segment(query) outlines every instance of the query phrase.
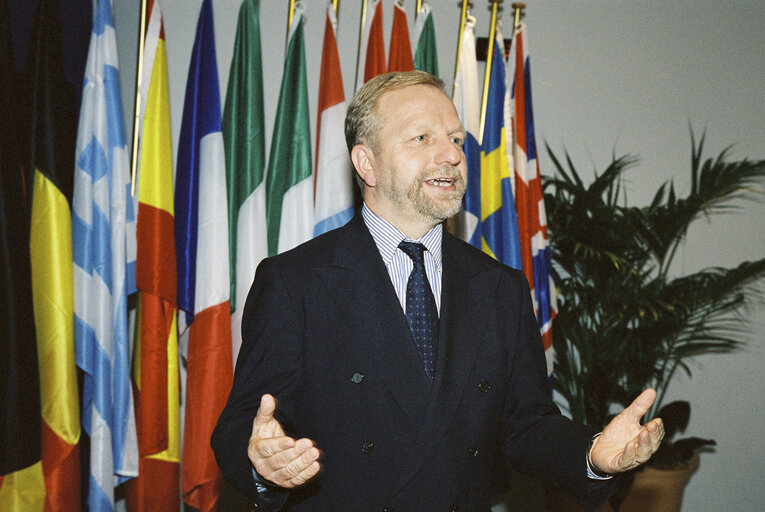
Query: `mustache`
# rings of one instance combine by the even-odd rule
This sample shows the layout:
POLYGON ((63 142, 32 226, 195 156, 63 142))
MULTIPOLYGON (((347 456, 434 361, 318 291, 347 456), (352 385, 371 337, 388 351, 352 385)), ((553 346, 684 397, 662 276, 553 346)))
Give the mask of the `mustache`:
POLYGON ((428 169, 421 172, 418 177, 419 180, 424 181, 437 178, 447 178, 454 179, 458 182, 464 181, 463 177, 458 167, 449 165, 448 165, 435 169, 428 169))

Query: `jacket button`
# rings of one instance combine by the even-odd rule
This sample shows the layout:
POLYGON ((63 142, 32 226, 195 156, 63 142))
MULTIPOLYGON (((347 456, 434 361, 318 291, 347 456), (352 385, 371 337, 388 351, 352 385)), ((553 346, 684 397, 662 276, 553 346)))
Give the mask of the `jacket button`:
POLYGON ((260 508, 258 504, 250 503, 248 507, 248 511, 251 512, 259 512, 260 510, 260 508))
POLYGON ((455 505, 450 508, 451 512, 460 512, 461 510, 459 506, 455 505))
POLYGON ((351 380, 351 382, 355 384, 359 384, 363 381, 364 377, 363 373, 356 372, 352 375, 351 380))
POLYGON ((394 512, 394 508, 392 507, 385 507, 383 510, 383 512, 394 512))
POLYGON ((483 393, 487 393, 491 388, 490 382, 486 380, 482 380, 484 381, 481 381, 478 387, 479 391, 483 393))
POLYGON ((471 446, 469 450, 469 455, 474 458, 478 456, 479 450, 478 446, 471 446))
POLYGON ((374 448, 374 444, 370 442, 366 441, 367 442, 362 443, 362 452, 366 454, 370 454, 373 452, 374 448))

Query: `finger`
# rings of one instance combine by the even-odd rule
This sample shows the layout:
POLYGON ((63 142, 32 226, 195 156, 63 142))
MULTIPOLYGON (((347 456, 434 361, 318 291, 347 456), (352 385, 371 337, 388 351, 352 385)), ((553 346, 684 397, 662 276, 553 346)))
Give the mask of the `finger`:
POLYGON ((288 436, 281 436, 279 437, 258 439, 253 443, 255 452, 258 459, 267 459, 287 450, 295 449, 295 440, 288 436))
MULTIPOLYGON (((269 458, 268 464, 275 470, 281 469, 287 467, 314 447, 314 445, 312 441, 308 439, 302 439, 295 442, 293 445, 274 453, 269 458)), ((316 450, 316 458, 318 458, 318 450, 316 450)))
POLYGON ((636 440, 628 442, 625 446, 625 448, 621 455, 619 459, 618 465, 620 471, 624 471, 634 466, 636 462, 636 458, 637 444, 636 440))
POLYGON ((258 427, 266 424, 274 419, 274 413, 276 409, 276 400, 271 394, 265 394, 261 397, 261 401, 253 425, 253 431, 258 427))
POLYGON ((637 437, 637 441, 636 456, 635 458, 637 463, 641 464, 649 459, 653 452, 650 432, 646 429, 641 431, 637 437))
POLYGON ((650 435, 651 449, 651 453, 655 453, 658 449, 662 441, 665 434, 664 426, 662 421, 660 418, 656 418, 650 422, 646 425, 646 429, 650 435))
POLYGON ((318 473, 320 466, 318 460, 320 456, 320 452, 316 447, 311 447, 277 471, 272 474, 275 480, 283 482, 282 486, 293 487, 302 485, 318 473))
POLYGON ((637 421, 644 416, 653 403, 656 397, 656 391, 650 388, 643 391, 630 405, 623 411, 637 421))

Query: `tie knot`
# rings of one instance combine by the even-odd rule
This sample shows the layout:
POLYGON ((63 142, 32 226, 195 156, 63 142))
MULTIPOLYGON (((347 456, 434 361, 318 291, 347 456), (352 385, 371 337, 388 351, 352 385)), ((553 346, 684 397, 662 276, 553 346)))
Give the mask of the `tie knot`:
POLYGON ((399 244, 399 248, 411 258, 415 264, 424 264, 424 258, 423 254, 426 249, 424 245, 420 243, 416 242, 409 242, 403 241, 399 244))

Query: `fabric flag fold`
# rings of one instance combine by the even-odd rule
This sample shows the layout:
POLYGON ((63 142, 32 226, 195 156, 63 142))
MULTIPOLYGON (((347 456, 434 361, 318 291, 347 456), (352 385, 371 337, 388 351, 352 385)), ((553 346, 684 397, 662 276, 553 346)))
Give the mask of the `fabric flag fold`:
POLYGON ((268 241, 269 255, 274 255, 290 249, 310 239, 313 234, 313 189, 311 155, 310 122, 307 89, 304 37, 304 15, 302 6, 297 2, 289 32, 285 61, 269 158, 266 180, 268 241))
POLYGON ((135 392, 139 458, 139 476, 126 484, 127 509, 132 512, 174 509, 180 502, 180 444, 179 381, 176 295, 177 291, 174 231, 173 179, 166 51, 161 8, 158 2, 150 0, 147 7, 147 19, 141 87, 142 110, 139 114, 139 153, 137 179, 137 248, 136 283, 139 293, 137 301, 135 347, 133 357, 133 388, 135 392))
POLYGON ((119 67, 110 1, 100 0, 97 6, 86 67, 77 138, 72 217, 74 296, 74 327, 77 364, 84 371, 82 425, 90 437, 90 481, 88 487, 88 506, 91 511, 109 511, 114 509, 114 486, 138 474, 138 464, 133 397, 130 381, 127 317, 127 296, 134 291, 134 274, 128 273, 128 266, 134 267, 134 262, 128 262, 127 247, 128 223, 135 223, 130 187, 129 159, 119 84, 119 67))
POLYGON ((415 69, 427 72, 434 76, 439 76, 437 48, 435 26, 432 9, 428 2, 423 2, 422 6, 416 18, 412 38, 411 46, 414 50, 413 64, 415 69))
POLYGON ((224 405, 233 380, 231 341, 229 255, 225 159, 221 124, 220 99, 215 48, 212 0, 204 0, 201 7, 190 63, 178 151, 175 194, 175 214, 176 256, 178 264, 178 306, 186 312, 190 322, 189 328, 185 412, 182 455, 182 490, 184 502, 202 511, 214 510, 224 482, 210 448, 210 436, 224 405))
POLYGON ((235 41, 222 122, 222 128, 226 157, 229 222, 229 255, 231 274, 232 354, 235 362, 241 343, 241 320, 244 306, 258 263, 269 254, 266 221, 265 139, 263 89, 263 80, 259 15, 259 0, 243 0, 239 11, 235 41))
POLYGON ((400 2, 395 2, 389 50, 388 72, 399 71, 410 71, 414 69, 413 57, 406 12, 400 2))
POLYGON ((459 237, 480 249, 482 248, 481 223, 481 154, 479 144, 477 139, 480 127, 480 92, 475 47, 474 18, 470 16, 465 20, 453 89, 453 102, 466 133, 466 138, 463 146, 467 167, 467 187, 463 202, 463 210, 450 221, 450 229, 459 237))
POLYGON ((31 214, 29 248, 34 316, 37 345, 38 367, 46 370, 40 373, 40 397, 42 416, 42 441, 41 462, 5 476, 0 489, 0 511, 80 510, 80 466, 79 443, 81 435, 73 324, 73 303, 71 208, 77 114, 76 88, 66 82, 61 47, 60 20, 58 2, 51 0, 40 0, 36 7, 22 88, 28 94, 22 97, 23 118, 26 122, 22 139, 26 180, 31 186, 31 214))
POLYGON ((557 310, 554 284, 552 280, 551 261, 549 242, 535 138, 531 90, 531 80, 527 33, 525 24, 521 23, 513 38, 513 49, 510 68, 513 76, 513 156, 515 172, 517 207, 523 269, 531 288, 533 302, 544 344, 547 361, 548 373, 552 373, 553 363, 552 338, 552 322, 557 310))
POLYGON ((331 2, 328 2, 322 51, 321 72, 319 84, 317 127, 315 184, 314 230, 313 235, 317 236, 332 229, 342 226, 352 217, 354 205, 354 172, 345 143, 344 132, 344 120, 346 112, 346 106, 336 38, 336 15, 331 2))
POLYGON ((364 22, 357 60, 357 72, 355 90, 357 91, 368 81, 372 78, 387 71, 383 25, 383 9, 382 0, 367 0, 366 18, 364 22))
MULTIPOLYGON (((3 327, 3 338, 0 342, 0 411, 4 412, 0 425, 0 475, 10 474, 39 463, 41 454, 40 385, 34 321, 31 280, 31 269, 29 261, 29 211, 22 171, 22 151, 18 142, 23 136, 23 115, 20 111, 18 75, 13 66, 9 15, 7 2, 0 3, 0 110, 3 114, 0 118, 0 323, 3 327)), ((0 490, 4 479, 0 476, 0 490)))
POLYGON ((482 250, 512 268, 521 269, 521 262, 517 218, 513 197, 507 153, 504 120, 505 92, 505 71, 503 51, 495 39, 486 109, 483 139, 481 146, 481 220, 482 250))

